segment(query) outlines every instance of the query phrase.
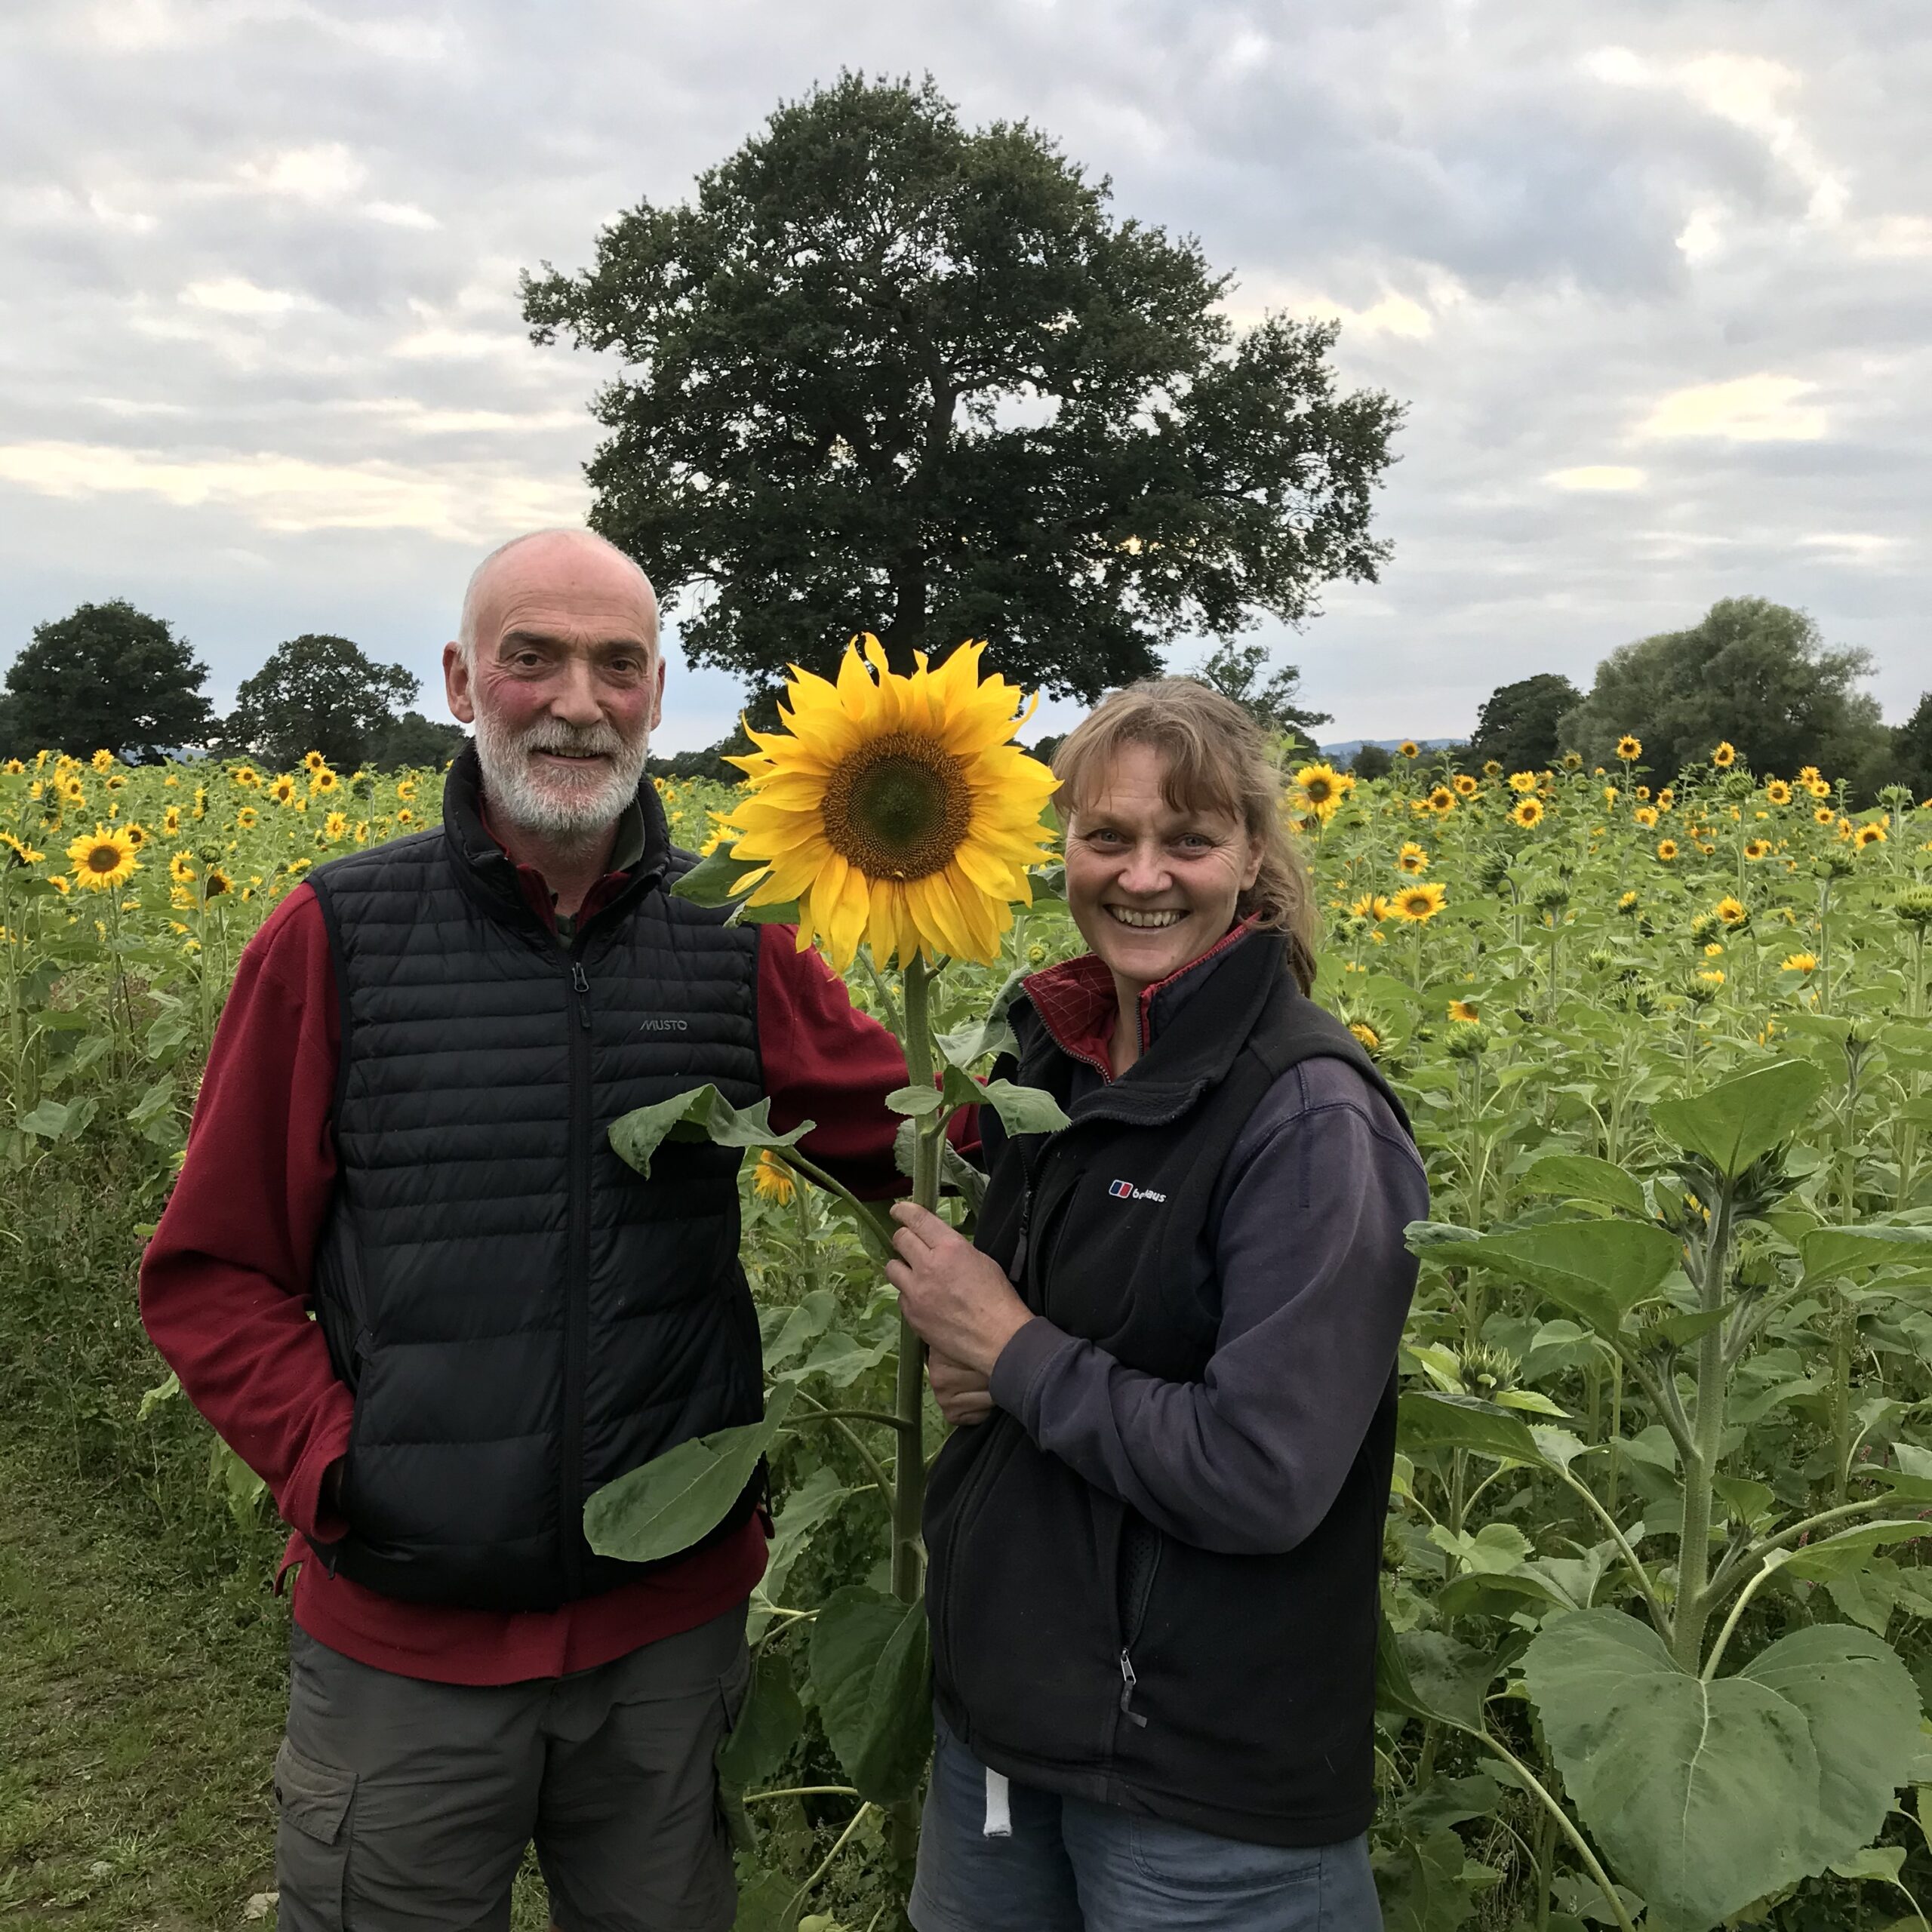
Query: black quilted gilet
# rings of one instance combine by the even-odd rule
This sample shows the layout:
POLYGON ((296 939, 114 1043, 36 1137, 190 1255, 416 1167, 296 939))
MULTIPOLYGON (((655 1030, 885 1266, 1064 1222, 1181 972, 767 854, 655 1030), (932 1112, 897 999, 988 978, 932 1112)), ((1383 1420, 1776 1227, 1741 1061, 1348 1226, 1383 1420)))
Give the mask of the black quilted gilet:
MULTIPOLYGON (((592 1553, 581 1533, 582 1504, 595 1489, 691 1438, 758 1419, 761 1405, 758 1327, 740 1261, 736 1150, 667 1142, 647 1180, 617 1158, 607 1135, 621 1115, 709 1082, 740 1106, 763 1091, 755 1025, 758 931, 669 896, 666 888, 693 860, 671 848, 653 787, 643 786, 646 850, 623 891, 562 945, 524 902, 512 866, 481 826, 473 752, 451 771, 443 828, 334 861, 312 875, 327 918, 341 1003, 342 1051, 333 1131, 340 1165, 335 1203, 317 1260, 314 1297, 337 1371, 355 1391, 355 1413, 343 1496, 349 1534, 317 1552, 331 1569, 399 1598, 498 1610, 546 1609, 617 1586, 639 1569, 592 1553)), ((743 1523, 755 1500, 749 1490, 716 1535, 743 1523)))

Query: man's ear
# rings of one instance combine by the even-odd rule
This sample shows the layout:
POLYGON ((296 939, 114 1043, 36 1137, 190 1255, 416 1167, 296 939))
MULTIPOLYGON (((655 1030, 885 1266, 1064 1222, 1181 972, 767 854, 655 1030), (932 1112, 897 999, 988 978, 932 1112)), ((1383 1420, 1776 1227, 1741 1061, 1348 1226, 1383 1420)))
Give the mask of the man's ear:
POLYGON ((442 657, 447 701, 450 712, 460 723, 473 724, 475 715, 472 695, 471 669, 457 642, 446 644, 442 657))
POLYGON ((661 724, 666 666, 660 651, 657 655, 654 690, 648 729, 654 731, 661 724))

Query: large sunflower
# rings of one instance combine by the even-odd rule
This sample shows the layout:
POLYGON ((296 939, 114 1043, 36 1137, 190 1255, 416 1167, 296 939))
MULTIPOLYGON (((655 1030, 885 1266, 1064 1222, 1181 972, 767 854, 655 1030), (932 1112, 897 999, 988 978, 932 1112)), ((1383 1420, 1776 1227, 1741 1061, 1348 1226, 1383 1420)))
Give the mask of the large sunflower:
POLYGON ((835 684, 793 666, 780 734, 749 733, 758 751, 734 761, 746 772, 750 795, 729 814, 736 857, 760 869, 745 879, 754 905, 799 902, 798 945, 822 934, 835 968, 845 971, 864 939, 879 963, 940 952, 985 962, 995 957, 1014 902, 1032 903, 1027 869, 1044 857, 1048 836, 1040 817, 1057 784, 1051 771, 1009 742, 1026 720, 1019 690, 997 675, 980 680, 980 643, 962 644, 936 669, 919 654, 911 677, 892 672, 875 638, 848 645, 835 684))
POLYGON ((77 836, 66 850, 78 882, 91 891, 105 891, 124 884, 137 867, 134 845, 122 830, 97 826, 94 834, 77 836))

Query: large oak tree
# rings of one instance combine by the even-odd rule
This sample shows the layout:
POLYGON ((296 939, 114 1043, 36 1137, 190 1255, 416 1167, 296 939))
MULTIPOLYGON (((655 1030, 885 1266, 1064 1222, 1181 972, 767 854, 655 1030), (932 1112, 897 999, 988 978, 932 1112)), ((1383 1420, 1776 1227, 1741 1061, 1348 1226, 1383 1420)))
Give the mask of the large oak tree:
POLYGON ((848 75, 781 109, 676 207, 641 203, 601 232, 589 270, 524 278, 525 315, 540 343, 564 335, 623 365, 592 404, 608 434, 588 466, 595 527, 638 558, 675 608, 687 651, 768 691, 790 660, 827 670, 851 632, 875 630, 897 666, 968 637, 991 638, 998 668, 1023 682, 1081 698, 1158 668, 1157 652, 1183 632, 1229 637, 1265 611, 1293 622, 1311 614, 1327 581, 1374 581, 1389 546, 1370 535, 1370 507, 1401 411, 1382 392, 1341 391, 1330 358, 1336 325, 1276 317, 1237 331, 1220 306, 1229 278, 1211 271, 1196 244, 1109 213, 1109 192, 1024 122, 967 129, 934 88, 848 75))
POLYGON ((257 672, 239 686, 234 708, 223 724, 223 749, 260 758, 274 766, 291 768, 311 749, 321 751, 331 764, 346 771, 368 761, 389 762, 384 749, 398 725, 398 709, 419 695, 420 681, 403 666, 375 663, 352 641, 331 634, 304 634, 278 645, 257 672))
POLYGON ((216 724, 208 700, 200 690, 208 670, 166 620, 143 612, 122 598, 82 605, 66 617, 40 624, 8 669, 4 722, 8 752, 23 756, 43 747, 84 757, 104 748, 131 761, 153 760, 170 750, 205 744, 216 724))

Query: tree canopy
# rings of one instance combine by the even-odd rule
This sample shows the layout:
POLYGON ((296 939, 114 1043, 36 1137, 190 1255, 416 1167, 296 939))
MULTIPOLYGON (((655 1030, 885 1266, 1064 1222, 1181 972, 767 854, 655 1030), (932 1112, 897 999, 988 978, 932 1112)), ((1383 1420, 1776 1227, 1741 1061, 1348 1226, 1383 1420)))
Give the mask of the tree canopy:
POLYGON ((1591 693, 1561 721, 1562 740, 1595 763, 1611 763, 1619 735, 1632 732, 1643 742, 1643 762, 1654 772, 1673 775, 1682 765, 1705 759, 1719 742, 1730 741, 1757 771, 1789 775, 1808 763, 1836 774, 1861 768, 1886 738, 1876 700, 1854 688, 1872 668, 1866 651, 1826 649, 1815 622, 1806 614, 1760 597, 1721 599, 1696 626, 1620 646, 1598 665, 1591 693))
POLYGON ((1224 641, 1192 675, 1244 707, 1265 731, 1290 737, 1298 747, 1312 750, 1312 728, 1331 721, 1331 715, 1306 709, 1298 705, 1300 669, 1295 665, 1281 666, 1263 683, 1257 683, 1269 660, 1266 647, 1255 642, 1241 643, 1224 641))
POLYGON ((1548 768, 1565 748, 1560 728, 1562 719, 1582 703, 1583 695, 1566 675, 1542 672, 1497 688, 1481 706, 1467 755, 1477 764, 1493 759, 1511 772, 1548 768))
POLYGON ((1886 782, 1901 783, 1912 787, 1915 798, 1921 802, 1932 801, 1932 691, 1923 693, 1910 717, 1892 731, 1886 782))
POLYGON ((38 625, 9 669, 3 721, 14 755, 46 748, 84 757, 103 747, 131 761, 153 761, 170 749, 201 746, 216 728, 214 712, 200 688, 208 673, 167 621, 140 611, 125 599, 82 604, 66 617, 38 625))
POLYGON ((455 722, 432 720, 413 708, 377 729, 367 740, 362 762, 386 771, 444 766, 455 757, 468 740, 468 734, 455 722))
POLYGON ((398 727, 398 709, 418 696, 420 680, 401 666, 377 664, 350 640, 331 634, 304 634, 277 646, 259 671, 238 688, 236 702, 222 727, 224 748, 282 768, 294 766, 309 749, 318 749, 336 767, 348 770, 373 761, 383 734, 398 727))
POLYGON ((1184 632, 1229 638, 1266 611, 1292 623, 1312 612, 1326 581, 1374 581, 1389 546, 1370 535, 1371 494, 1386 470, 1401 408, 1380 392, 1341 392, 1329 358, 1337 325, 1273 317, 1238 334, 1218 306, 1229 278, 1211 272, 1195 243, 1109 214, 1109 192, 1023 122, 968 130, 934 87, 846 75, 790 104, 699 182, 689 205, 640 204, 601 232, 589 270, 524 277, 524 309, 534 338, 614 352, 625 365, 592 405, 608 433, 588 466, 594 526, 638 559, 676 613, 686 652, 768 691, 789 661, 829 671, 851 633, 875 630, 897 668, 968 637, 991 639, 999 669, 1020 681, 1082 699, 1157 669, 1159 649, 1184 632))

